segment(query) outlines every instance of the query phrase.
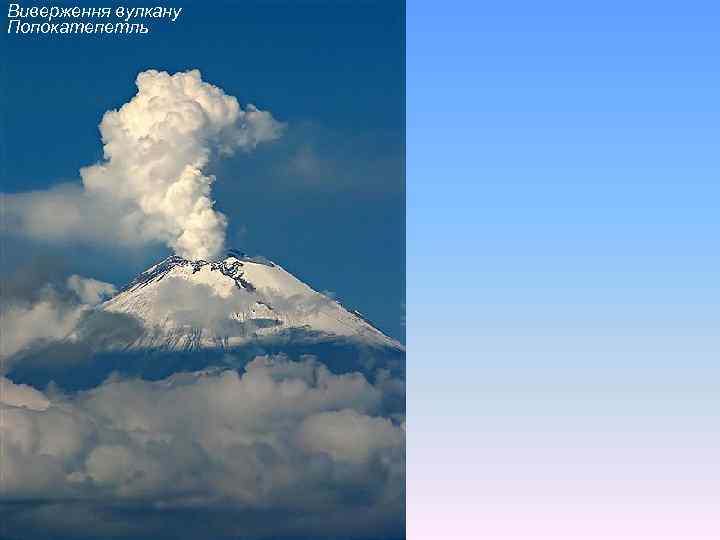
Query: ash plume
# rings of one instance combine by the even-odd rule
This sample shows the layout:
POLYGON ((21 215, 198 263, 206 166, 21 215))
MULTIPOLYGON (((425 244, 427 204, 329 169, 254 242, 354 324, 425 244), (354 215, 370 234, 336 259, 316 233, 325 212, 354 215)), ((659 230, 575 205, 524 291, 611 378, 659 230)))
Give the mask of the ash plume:
POLYGON ((227 218, 214 207, 211 190, 215 178, 205 172, 212 156, 228 155, 238 150, 250 151, 261 143, 274 140, 282 134, 285 125, 274 119, 270 112, 260 110, 251 104, 241 107, 236 98, 228 95, 221 89, 202 80, 200 71, 194 70, 172 74, 149 69, 136 76, 137 94, 118 109, 105 112, 99 127, 103 144, 104 158, 102 162, 81 169, 82 184, 73 183, 59 184, 48 190, 6 195, 8 212, 7 224, 11 231, 45 241, 76 241, 133 247, 155 243, 164 243, 179 255, 191 259, 210 259, 223 251, 227 218))

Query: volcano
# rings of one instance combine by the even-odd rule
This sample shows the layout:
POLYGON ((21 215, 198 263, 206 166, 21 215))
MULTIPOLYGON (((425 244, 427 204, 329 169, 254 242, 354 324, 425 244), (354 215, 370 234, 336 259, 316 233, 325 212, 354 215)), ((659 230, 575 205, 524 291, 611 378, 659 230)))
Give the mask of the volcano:
POLYGON ((217 261, 191 260, 173 255, 145 270, 113 297, 85 314, 76 326, 64 339, 40 344, 22 352, 11 374, 13 380, 41 387, 53 382, 69 390, 92 387, 114 373, 158 380, 180 371, 195 371, 215 366, 242 366, 260 354, 285 354, 290 358, 317 357, 335 372, 360 371, 373 380, 381 371, 403 376, 405 351, 401 344, 378 329, 359 312, 348 309, 329 295, 316 291, 276 263, 262 257, 251 257, 232 251, 226 258, 217 261))
POLYGON ((134 348, 185 351, 212 348, 229 349, 283 334, 319 341, 341 338, 371 346, 401 348, 400 344, 377 329, 358 313, 350 311, 328 296, 314 290, 275 263, 263 258, 232 255, 219 262, 194 261, 172 256, 142 273, 118 294, 99 307, 104 312, 126 314, 141 320, 145 330, 144 335, 127 346, 134 348))

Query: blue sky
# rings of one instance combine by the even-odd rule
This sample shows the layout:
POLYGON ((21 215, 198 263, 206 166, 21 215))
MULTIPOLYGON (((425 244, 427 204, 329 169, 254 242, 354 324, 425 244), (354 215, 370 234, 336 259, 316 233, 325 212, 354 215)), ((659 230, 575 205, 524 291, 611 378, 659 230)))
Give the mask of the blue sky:
MULTIPOLYGON (((45 188, 60 181, 78 180, 78 169, 101 160, 102 150, 97 127, 103 113, 128 101, 135 92, 134 79, 138 72, 151 68, 174 72, 198 67, 206 80, 238 98, 241 104, 253 103, 289 125, 285 137, 273 144, 211 165, 218 179, 213 191, 218 209, 229 215, 228 245, 271 257, 316 288, 335 292, 344 303, 361 311, 392 336, 404 339, 405 251, 404 132, 404 7, 400 2, 305 2, 180 2, 185 10, 176 23, 155 24, 150 34, 142 36, 4 36, 3 96, 4 128, 3 191, 12 192, 45 188), (300 174, 292 166, 300 157, 312 167, 300 174)), ((63 261, 65 269, 121 284, 166 254, 163 249, 116 253, 66 245, 59 250, 8 239, 6 243, 6 265, 15 266, 38 251, 63 261)))
POLYGON ((719 305, 718 270, 720 139, 718 5, 708 2, 449 2, 408 4, 408 343, 410 354, 408 409, 416 420, 408 434, 408 536, 415 538, 613 538, 716 538, 719 533, 718 395, 719 305))

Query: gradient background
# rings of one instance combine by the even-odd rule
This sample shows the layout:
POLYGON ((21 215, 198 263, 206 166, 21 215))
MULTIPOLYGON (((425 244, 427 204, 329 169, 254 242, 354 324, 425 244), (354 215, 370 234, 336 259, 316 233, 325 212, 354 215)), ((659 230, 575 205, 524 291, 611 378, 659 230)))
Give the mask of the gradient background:
POLYGON ((720 379, 718 215, 720 158, 720 4, 713 2, 604 1, 409 2, 407 27, 408 265, 408 538, 499 539, 720 539, 720 379))

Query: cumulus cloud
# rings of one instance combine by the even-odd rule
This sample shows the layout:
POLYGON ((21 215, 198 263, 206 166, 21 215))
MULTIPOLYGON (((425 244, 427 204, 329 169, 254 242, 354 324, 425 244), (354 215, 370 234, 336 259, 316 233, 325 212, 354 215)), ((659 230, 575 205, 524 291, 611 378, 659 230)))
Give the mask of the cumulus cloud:
POLYGON ((47 191, 8 195, 8 224, 12 230, 46 241, 61 240, 112 241, 129 246, 157 242, 164 243, 180 255, 192 259, 210 259, 223 250, 227 218, 214 208, 211 190, 215 177, 204 172, 213 153, 228 155, 239 149, 250 150, 260 143, 279 138, 284 126, 273 118, 271 114, 250 104, 243 109, 235 97, 227 95, 219 88, 203 81, 198 70, 170 74, 149 69, 139 74, 136 81, 138 93, 119 109, 106 112, 99 126, 104 148, 104 162, 81 169, 82 185, 64 184, 47 191))
POLYGON ((43 411, 48 409, 50 403, 43 393, 29 386, 20 384, 15 384, 5 378, 0 376, 0 386, 2 389, 2 394, 0 394, 0 407, 8 408, 13 407, 13 408, 20 407, 36 411, 43 411))
MULTIPOLYGON (((74 329, 84 314, 105 297, 114 293, 116 289, 112 284, 72 274, 64 284, 47 284, 25 295, 5 295, 0 311, 2 318, 2 337, 0 349, 0 358, 7 358, 36 342, 46 340, 55 340, 64 338, 74 329)), ((12 280, 7 280, 9 291, 13 291, 12 280)), ((4 368, 9 369, 10 363, 5 361, 4 368)))
POLYGON ((356 537, 401 536, 404 529, 404 428, 401 417, 384 409, 384 385, 371 383, 360 373, 337 375, 310 357, 294 362, 283 356, 262 356, 249 363, 243 372, 224 370, 179 374, 158 382, 112 379, 92 390, 71 396, 47 395, 4 379, 3 410, 5 421, 1 428, 5 447, 4 478, 0 501, 24 501, 24 511, 4 515, 9 531, 40 537, 51 532, 83 537, 138 534, 157 537, 237 537, 330 536, 351 531, 356 537), (81 526, 67 516, 82 511, 81 526), (194 526, 183 526, 189 515, 194 526), (120 522, 125 530, 114 529, 120 522))
POLYGON ((78 321, 82 313, 82 307, 77 305, 71 305, 55 301, 51 293, 47 298, 32 304, 16 304, 3 307, 2 312, 3 333, 2 346, 0 353, 0 357, 9 357, 35 341, 45 339, 59 339, 68 334, 78 321))
POLYGON ((404 433, 388 419, 367 416, 352 409, 345 409, 340 411, 321 412, 304 419, 297 433, 298 442, 301 447, 312 452, 321 452, 329 455, 336 460, 359 464, 367 462, 370 457, 370 453, 378 449, 389 449, 401 447, 404 433))

